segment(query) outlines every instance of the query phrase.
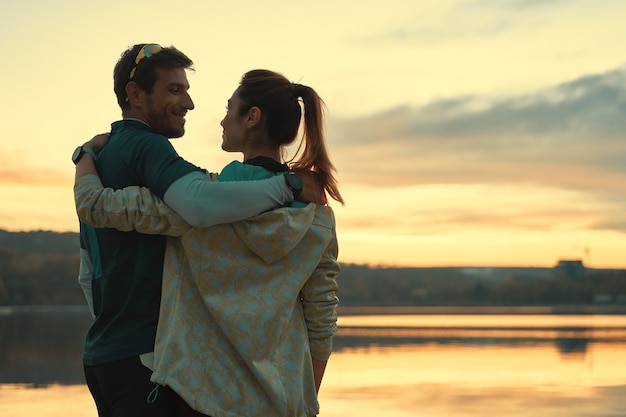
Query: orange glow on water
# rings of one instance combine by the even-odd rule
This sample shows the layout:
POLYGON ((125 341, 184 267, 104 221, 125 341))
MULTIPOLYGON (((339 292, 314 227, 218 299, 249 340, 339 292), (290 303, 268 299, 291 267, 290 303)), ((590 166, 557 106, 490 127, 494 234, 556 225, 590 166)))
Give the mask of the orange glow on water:
POLYGON ((0 415, 7 417, 45 416, 54 417, 97 417, 97 412, 90 394, 85 385, 66 386, 60 385, 54 385, 43 388, 30 388, 20 385, 0 385, 0 415))
POLYGON ((493 414, 495 408, 499 415, 555 417, 597 415, 598 410, 616 410, 626 408, 626 363, 621 359, 626 345, 616 346, 598 344, 584 354, 562 355, 553 346, 537 347, 506 347, 478 346, 462 348, 455 346, 427 345, 409 349, 405 347, 356 349, 333 354, 320 395, 322 411, 320 417, 337 417, 349 415, 399 417, 419 416, 440 417, 482 417, 493 414))
MULTIPOLYGON (((498 409, 501 415, 516 417, 539 415, 543 417, 581 417, 595 414, 602 410, 608 412, 626 407, 626 365, 622 359, 626 345, 596 344, 583 354, 562 355, 552 346, 535 347, 485 346, 462 347, 430 344, 418 347, 411 346, 355 348, 334 353, 329 363, 320 394, 321 417, 361 416, 366 417, 413 417, 417 416, 440 417, 483 417, 498 409)), ((29 388, 17 385, 0 385, 0 415, 7 417, 45 415, 51 417, 96 417, 97 413, 87 388, 81 385, 73 386, 54 385, 43 388, 29 388)))
MULTIPOLYGON (((413 417, 417 416, 440 417, 485 417, 497 409, 500 415, 511 417, 539 416, 544 417, 583 417, 591 415, 621 415, 618 411, 626 408, 626 364, 623 360, 626 344, 622 335, 618 339, 623 341, 591 342, 582 349, 572 352, 561 350, 553 343, 546 340, 538 344, 496 345, 482 341, 472 345, 467 342, 443 344, 432 341, 420 345, 406 344, 387 346, 348 347, 335 352, 330 359, 320 393, 321 417, 361 416, 366 417, 413 417)), ((42 388, 31 388, 21 385, 0 385, 0 416, 7 417, 45 415, 51 417, 96 417, 97 413, 87 388, 81 385, 53 385, 42 388)))

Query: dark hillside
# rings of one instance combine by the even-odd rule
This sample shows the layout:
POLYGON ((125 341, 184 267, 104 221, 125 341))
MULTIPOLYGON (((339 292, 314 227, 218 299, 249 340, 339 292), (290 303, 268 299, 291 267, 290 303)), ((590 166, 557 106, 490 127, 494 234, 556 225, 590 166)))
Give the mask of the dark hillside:
MULTIPOLYGON (((343 264, 339 280, 340 288, 339 295, 342 306, 525 306, 554 305, 626 304, 626 270, 609 270, 587 269, 580 263, 573 263, 564 268, 458 268, 452 267, 430 268, 380 268, 363 265, 343 264)), ((83 294, 77 283, 79 264, 79 241, 77 233, 59 233, 42 231, 13 233, 0 230, 0 305, 27 305, 84 304, 83 294)))

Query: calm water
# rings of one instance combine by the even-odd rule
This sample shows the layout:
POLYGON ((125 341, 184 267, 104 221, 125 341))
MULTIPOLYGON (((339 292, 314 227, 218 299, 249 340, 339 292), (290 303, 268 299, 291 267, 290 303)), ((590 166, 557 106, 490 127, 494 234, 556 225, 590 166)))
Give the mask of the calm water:
MULTIPOLYGON (((452 315, 438 309, 434 315, 419 309, 399 309, 392 312, 344 309, 340 319, 340 329, 320 394, 321 417, 397 417, 418 416, 441 417, 481 417, 494 415, 512 417, 603 417, 626 416, 626 315, 554 315, 536 309, 534 314, 475 314, 456 310, 452 315)), ((83 335, 90 321, 88 313, 83 309, 64 311, 52 310, 16 311, 0 308, 0 417, 45 415, 51 417, 97 417, 91 398, 83 383, 80 359, 83 335)))

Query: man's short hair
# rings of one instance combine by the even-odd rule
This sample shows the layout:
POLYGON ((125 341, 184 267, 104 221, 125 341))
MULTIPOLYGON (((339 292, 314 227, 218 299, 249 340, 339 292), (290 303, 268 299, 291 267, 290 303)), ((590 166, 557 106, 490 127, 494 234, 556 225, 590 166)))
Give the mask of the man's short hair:
POLYGON ((126 93, 126 85, 131 81, 135 82, 138 86, 148 94, 152 93, 157 77, 157 67, 172 68, 177 67, 187 69, 192 69, 193 62, 184 53, 172 46, 162 48, 156 52, 149 55, 147 54, 136 63, 138 57, 145 47, 154 45, 159 46, 154 44, 137 44, 125 51, 116 64, 114 70, 114 90, 119 105, 122 110, 128 109, 130 105, 126 93))

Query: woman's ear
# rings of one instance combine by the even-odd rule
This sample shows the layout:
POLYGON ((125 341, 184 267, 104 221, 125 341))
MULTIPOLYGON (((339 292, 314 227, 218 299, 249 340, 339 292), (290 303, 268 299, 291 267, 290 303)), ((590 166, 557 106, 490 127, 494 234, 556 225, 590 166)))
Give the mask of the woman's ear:
POLYGON ((248 128, 252 128, 256 126, 261 122, 262 114, 261 109, 255 106, 248 111, 248 112, 246 120, 246 125, 248 128))

